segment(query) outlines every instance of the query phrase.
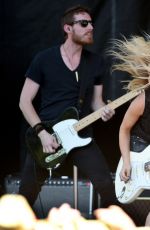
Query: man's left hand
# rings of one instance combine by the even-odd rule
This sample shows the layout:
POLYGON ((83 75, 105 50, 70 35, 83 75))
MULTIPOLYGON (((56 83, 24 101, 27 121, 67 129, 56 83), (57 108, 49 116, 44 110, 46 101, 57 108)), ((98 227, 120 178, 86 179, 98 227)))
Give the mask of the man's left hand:
POLYGON ((115 113, 115 110, 112 109, 107 105, 102 108, 101 117, 103 121, 107 121, 112 118, 112 117, 115 113))

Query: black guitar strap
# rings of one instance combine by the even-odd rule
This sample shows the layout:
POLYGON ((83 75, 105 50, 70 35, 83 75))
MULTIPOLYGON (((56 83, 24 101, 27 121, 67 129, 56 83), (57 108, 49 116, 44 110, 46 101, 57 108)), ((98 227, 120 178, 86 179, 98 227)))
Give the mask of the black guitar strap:
POLYGON ((85 94, 87 86, 88 81, 87 77, 88 79, 88 72, 87 68, 88 70, 87 66, 88 68, 87 61, 88 59, 87 54, 85 50, 83 50, 82 58, 80 67, 79 68, 79 87, 80 87, 79 91, 79 95, 78 99, 77 108, 80 115, 81 109, 82 111, 82 106, 84 102, 85 94))

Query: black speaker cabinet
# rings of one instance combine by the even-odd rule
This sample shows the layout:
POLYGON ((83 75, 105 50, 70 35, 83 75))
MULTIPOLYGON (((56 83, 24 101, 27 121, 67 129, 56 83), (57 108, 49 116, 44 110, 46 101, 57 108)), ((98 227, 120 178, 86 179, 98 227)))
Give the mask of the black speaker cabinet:
POLYGON ((131 217, 137 226, 143 226, 145 225, 145 221, 148 214, 150 210, 150 190, 144 190, 143 192, 136 200, 129 204, 123 204, 122 207, 125 212, 131 217))
MULTIPOLYGON (((47 179, 42 187, 42 189, 34 205, 34 211, 38 218, 45 218, 52 207, 60 207, 61 204, 66 203, 70 204, 74 209, 74 184, 73 180, 65 177, 61 177, 63 178, 57 178, 47 179)), ((83 180, 79 179, 78 181, 77 188, 78 188, 77 199, 78 208, 82 214, 84 216, 89 219, 92 214, 93 208, 93 187, 89 180, 83 180)), ((5 179, 5 193, 12 193, 17 194, 19 189, 20 181, 21 181, 19 176, 8 175, 5 179)))

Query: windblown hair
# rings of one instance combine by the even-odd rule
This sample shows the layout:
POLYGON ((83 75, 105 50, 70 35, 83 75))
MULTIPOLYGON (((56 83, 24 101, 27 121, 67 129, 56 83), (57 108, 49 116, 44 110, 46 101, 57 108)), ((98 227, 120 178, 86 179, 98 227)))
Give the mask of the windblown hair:
POLYGON ((124 71, 130 74, 133 79, 128 81, 128 83, 126 87, 125 88, 129 90, 132 90, 142 86, 148 83, 148 78, 150 75, 150 35, 146 35, 145 37, 137 36, 133 36, 129 39, 124 38, 124 40, 120 40, 118 39, 114 40, 114 49, 107 52, 111 55, 113 56, 115 61, 113 65, 112 66, 112 71, 117 70, 124 71))

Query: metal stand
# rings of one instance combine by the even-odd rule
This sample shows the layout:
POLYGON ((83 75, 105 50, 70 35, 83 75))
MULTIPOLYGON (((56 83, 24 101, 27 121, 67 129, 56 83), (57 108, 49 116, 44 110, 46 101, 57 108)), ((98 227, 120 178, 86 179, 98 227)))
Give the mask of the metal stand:
POLYGON ((73 177, 74 187, 73 185, 74 191, 74 208, 77 209, 78 209, 78 170, 76 166, 74 164, 73 169, 73 177))
MULTIPOLYGON (((78 209, 79 208, 78 205, 78 168, 75 166, 73 166, 73 179, 74 187, 73 185, 74 193, 74 209, 78 209)), ((88 216, 85 217, 90 218, 92 217, 93 209, 93 186, 91 182, 90 183, 89 199, 89 209, 87 211, 88 216)), ((84 212, 83 214, 85 214, 84 212)))
POLYGON ((90 184, 90 191, 89 204, 89 217, 91 217, 93 212, 93 186, 91 182, 90 184))

